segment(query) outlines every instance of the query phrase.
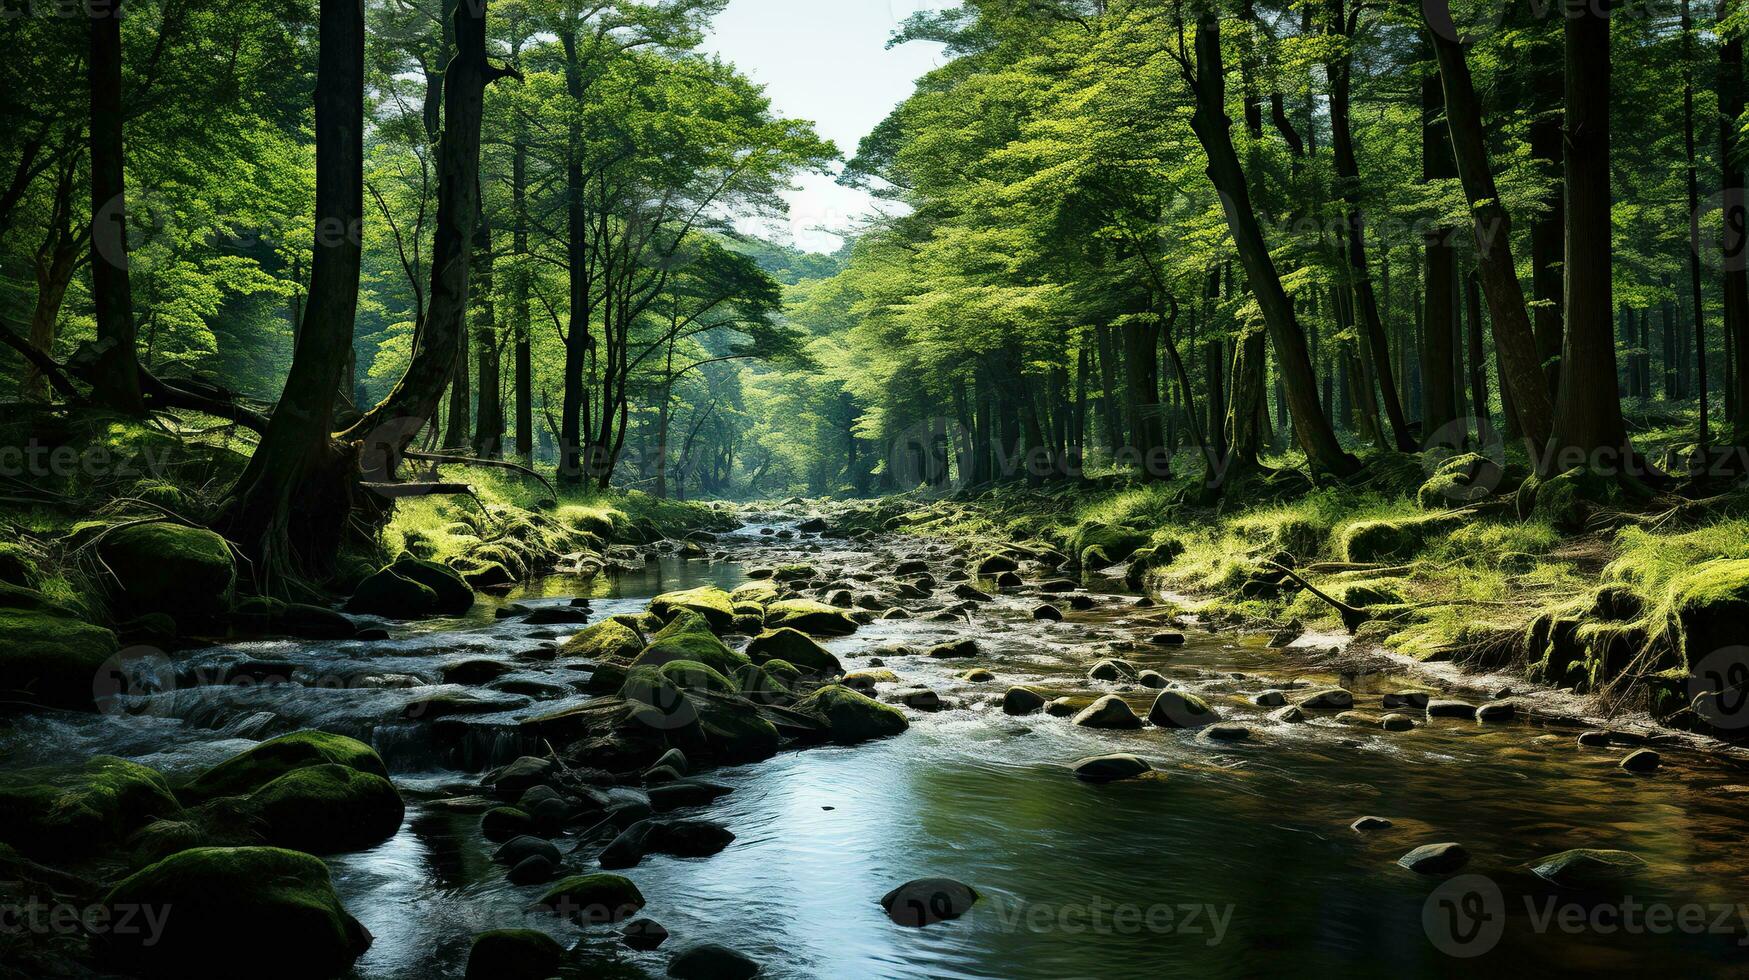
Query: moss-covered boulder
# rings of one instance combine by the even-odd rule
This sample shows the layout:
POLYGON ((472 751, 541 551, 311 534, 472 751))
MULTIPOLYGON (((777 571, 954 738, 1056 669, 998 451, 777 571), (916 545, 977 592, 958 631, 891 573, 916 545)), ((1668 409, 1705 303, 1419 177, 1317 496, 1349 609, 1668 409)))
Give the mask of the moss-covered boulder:
POLYGON ((565 954, 565 948, 545 933, 530 929, 503 929, 489 931, 476 936, 469 953, 464 980, 541 980, 556 975, 565 954))
POLYGON ((644 644, 638 633, 620 621, 611 618, 589 626, 565 641, 560 652, 567 657, 580 657, 607 663, 629 663, 643 648, 644 644))
POLYGON ((346 606, 347 611, 358 614, 378 616, 391 619, 414 619, 437 614, 441 605, 439 597, 433 589, 403 574, 391 566, 374 573, 358 585, 346 606))
POLYGON ((843 673, 843 668, 838 659, 805 633, 792 628, 786 627, 762 632, 751 641, 745 652, 757 663, 779 660, 811 673, 834 675, 843 673))
POLYGON ((1136 551, 1149 543, 1149 533, 1127 526, 1096 521, 1090 521, 1077 526, 1068 534, 1066 542, 1070 552, 1084 569, 1099 570, 1128 560, 1136 551))
POLYGON ((209 530, 162 522, 120 526, 103 534, 97 550, 106 568, 105 583, 113 610, 122 618, 157 612, 168 613, 185 626, 223 612, 231 606, 237 571, 230 549, 223 538, 209 530))
POLYGON ((794 705, 796 711, 815 717, 824 724, 829 738, 841 744, 850 744, 900 734, 908 729, 909 724, 902 712, 892 706, 883 704, 841 685, 829 685, 814 692, 794 705))
POLYGON ((473 589, 457 571, 436 562, 417 558, 403 554, 389 567, 404 578, 410 579, 433 591, 437 599, 436 612, 455 616, 466 612, 473 606, 476 597, 473 589))
POLYGON ((100 959, 117 972, 153 977, 202 978, 266 977, 305 980, 342 976, 368 947, 373 937, 341 905, 322 860, 307 854, 270 847, 200 848, 179 852, 128 877, 102 899, 112 922, 129 921, 142 926, 134 930, 109 929, 97 938, 100 959))
POLYGON ((1523 474, 1502 466, 1499 462, 1477 453, 1459 453, 1440 462, 1417 490, 1417 503, 1423 510, 1444 510, 1481 500, 1495 494, 1509 494, 1515 492, 1523 481, 1523 474))
POLYGON ((128 836, 155 820, 177 817, 182 809, 161 775, 149 768, 111 756, 96 756, 77 769, 35 768, 0 773, 0 841, 31 857, 49 863, 80 861, 121 844, 128 836))
POLYGON ((17 542, 0 542, 0 583, 28 589, 36 589, 41 581, 41 571, 36 555, 17 542))
POLYGON ((1693 569, 1676 581, 1672 587, 1671 615, 1680 629, 1681 645, 1686 665, 1691 668, 1712 653, 1726 647, 1743 644, 1749 628, 1749 559, 1709 561, 1693 569))
POLYGON ((334 764, 387 779, 388 773, 380 756, 369 746, 352 738, 314 730, 305 730, 284 735, 260 743, 209 770, 176 791, 178 798, 190 804, 225 796, 246 796, 285 774, 306 767, 334 764))
POLYGON ((712 631, 720 635, 729 632, 733 625, 736 614, 733 601, 729 593, 714 586, 703 586, 689 590, 666 593, 651 600, 649 610, 663 620, 668 620, 679 610, 687 610, 704 617, 712 631))
POLYGON ((598 873, 569 877, 554 884, 535 903, 535 907, 555 912, 573 921, 587 924, 616 923, 634 914, 645 906, 645 899, 635 884, 623 876, 607 873, 598 873))
POLYGON ((388 839, 398 831, 404 815, 404 804, 396 788, 383 777, 341 765, 331 764, 300 768, 276 778, 249 796, 249 809, 259 819, 266 843, 316 854, 325 854, 364 849, 388 839))
POLYGON ((738 698, 719 698, 698 695, 694 701, 698 717, 698 728, 703 744, 697 751, 723 763, 738 764, 764 760, 775 754, 781 742, 781 735, 775 726, 761 714, 751 702, 738 698))
POLYGON ((1344 560, 1360 563, 1404 561, 1413 557, 1434 538, 1457 529, 1470 519, 1463 514, 1433 513, 1402 518, 1355 521, 1342 529, 1339 536, 1340 547, 1344 560))
POLYGON ((633 661, 633 665, 657 667, 675 661, 687 661, 703 664, 726 676, 731 675, 752 661, 745 656, 729 649, 710 628, 707 620, 700 614, 684 609, 677 611, 668 624, 650 638, 650 642, 633 661))
POLYGON ((51 612, 0 607, 0 696, 7 700, 63 709, 88 711, 96 709, 95 693, 105 668, 119 647, 111 631, 51 612))
POLYGON ((767 607, 765 624, 768 629, 790 628, 815 636, 845 636, 854 633, 858 627, 856 620, 845 610, 828 604, 806 599, 789 599, 772 603, 767 607))
MULTIPOLYGON (((733 694, 738 692, 738 686, 718 671, 701 663, 689 661, 670 661, 655 669, 681 690, 711 691, 716 693, 733 694)), ((742 669, 758 669, 753 664, 747 664, 742 669)))
POLYGON ((1533 476, 1526 480, 1518 490, 1515 503, 1519 515, 1524 518, 1534 517, 1548 522, 1561 531, 1572 532, 1584 530, 1587 518, 1597 505, 1610 502, 1620 494, 1615 476, 1583 467, 1575 467, 1564 472, 1545 478, 1533 476))
POLYGON ((777 587, 769 581, 757 580, 737 586, 730 594, 734 603, 756 603, 762 607, 779 600, 780 593, 777 587))

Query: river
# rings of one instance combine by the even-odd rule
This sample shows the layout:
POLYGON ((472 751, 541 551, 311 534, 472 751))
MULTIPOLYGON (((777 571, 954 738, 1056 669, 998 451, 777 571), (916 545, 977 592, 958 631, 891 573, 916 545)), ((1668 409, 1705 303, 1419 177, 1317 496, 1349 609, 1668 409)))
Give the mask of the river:
MULTIPOLYGON (((651 595, 708 583, 733 588, 754 565, 800 560, 852 572, 921 556, 943 571, 959 563, 943 546, 901 537, 864 545, 798 536, 785 541, 758 522, 719 539, 733 560, 685 561, 665 554, 640 571, 586 582, 551 576, 458 619, 394 625, 389 641, 248 643, 178 656, 181 685, 119 717, 22 717, 0 735, 6 766, 80 760, 101 750, 186 776, 274 733, 315 726, 372 741, 410 803, 401 832, 378 848, 329 859, 338 892, 377 940, 355 967, 360 978, 460 975, 472 935, 484 929, 529 926, 598 951, 592 975, 661 975, 672 950, 707 940, 744 952, 775 977, 1059 977, 1472 974, 1478 967, 1528 973, 1749 974, 1748 775, 1737 762, 1653 735, 1665 767, 1642 777, 1617 767, 1628 747, 1580 748, 1583 705, 1532 693, 1511 722, 1438 719, 1396 734, 1313 711, 1305 723, 1274 722, 1247 697, 1263 690, 1347 686, 1366 711, 1386 692, 1437 690, 1447 679, 1402 668, 1341 673, 1316 636, 1287 651, 1267 649, 1262 638, 1187 626, 1183 647, 1134 643, 1164 628, 1162 608, 1139 608, 1115 578, 1087 582, 1096 607, 1050 623, 1032 619, 1039 595, 1003 592, 964 621, 882 620, 826 645, 852 670, 879 656, 906 681, 938 692, 944 711, 910 711, 907 734, 857 747, 812 747, 706 776, 735 790, 708 809, 737 839, 712 858, 651 857, 628 872, 674 939, 655 953, 625 950, 609 927, 580 928, 525 908, 541 887, 508 885, 471 813, 454 813, 441 800, 473 791, 476 772, 528 750, 514 735, 515 718, 577 700, 578 673, 542 650, 579 626, 535 627, 494 613, 504 603, 563 609, 586 597, 589 621, 642 609, 651 595), (1252 737, 1218 744, 1187 730, 1084 730, 1059 717, 1004 715, 1000 696, 1012 684, 1073 696, 1118 691, 1143 715, 1154 693, 1087 679, 1087 666, 1101 656, 1122 656, 1203 695, 1252 737), (966 918, 915 930, 892 924, 875 901, 895 884, 925 875, 961 879, 983 896, 966 918), (1557 888, 1526 870, 1536 858, 1575 847, 1628 849, 1649 863, 1632 881, 1602 893, 1557 888), (1068 768, 1079 757, 1129 751, 1152 761, 1161 777, 1099 785, 1077 782, 1068 768), (1472 856, 1457 877, 1422 877, 1395 864, 1413 846, 1460 841, 1472 856), (443 665, 486 658, 514 667, 487 687, 431 684, 443 665), (983 648, 976 660, 938 660, 894 652, 971 635, 983 648), (300 683, 191 686, 194 672, 239 674, 287 676, 300 683), (443 719, 402 716, 432 694, 472 697, 443 719), (1390 819, 1385 830, 1350 830, 1362 814, 1390 819), (989 667, 995 681, 959 680, 969 666, 989 667)), ((567 869, 590 870, 597 841, 568 856, 567 869)))

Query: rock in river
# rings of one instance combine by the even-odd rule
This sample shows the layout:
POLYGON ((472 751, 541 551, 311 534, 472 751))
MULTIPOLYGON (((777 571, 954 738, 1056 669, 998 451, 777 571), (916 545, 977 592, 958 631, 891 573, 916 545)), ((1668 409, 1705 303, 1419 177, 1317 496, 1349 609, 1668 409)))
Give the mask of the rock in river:
POLYGON ((670 963, 667 974, 677 980, 749 980, 759 974, 760 966, 754 961, 740 953, 717 944, 702 944, 682 951, 670 963))
POLYGON ((1618 766, 1624 770, 1635 773, 1646 773, 1654 771, 1661 766, 1661 755, 1655 751, 1650 749, 1638 749, 1622 759, 1618 766))
POLYGON ((899 734, 908 729, 909 724, 902 712, 888 705, 882 704, 841 685, 830 685, 819 689, 797 703, 793 710, 818 718, 825 725, 831 739, 841 744, 849 744, 899 734))
POLYGON ((1393 825, 1389 819, 1377 816, 1368 815, 1357 818, 1350 824, 1350 828, 1357 832, 1362 832, 1387 829, 1393 825))
POLYGON ((1155 700, 1148 714, 1148 720, 1154 725, 1164 728, 1197 728, 1220 720, 1218 713, 1201 698, 1187 692, 1165 689, 1155 700))
POLYGON ((646 901, 633 882, 619 875, 604 873, 595 873, 566 878, 547 890, 535 903, 537 907, 556 912, 574 921, 586 924, 618 922, 642 909, 646 901))
POLYGON ((1466 702, 1446 699, 1435 699, 1429 701, 1426 708, 1426 715, 1429 719, 1443 717, 1452 718, 1475 719, 1477 712, 1476 707, 1466 702))
POLYGON ((1041 710, 1045 704, 1045 698, 1035 692, 1023 687, 1012 687, 1005 693, 1002 704, 1004 713, 1010 715, 1026 715, 1041 710))
POLYGON ((879 902, 892 921, 900 925, 919 926, 958 918, 968 912, 980 895, 970 886, 950 878, 921 878, 904 883, 882 897, 879 902))
POLYGON ((503 929, 482 933, 476 937, 469 953, 464 980, 542 980, 557 973, 566 950, 558 943, 544 933, 531 929, 503 929))
POLYGON ((1308 710, 1316 709, 1345 710, 1353 707, 1353 696, 1349 691, 1339 688, 1330 688, 1309 693, 1298 700, 1297 704, 1300 708, 1308 710))
POLYGON ((1419 846, 1404 855, 1397 862, 1400 866, 1420 874, 1431 875, 1447 874, 1463 866, 1468 861, 1468 853, 1462 845, 1454 842, 1444 842, 1419 846))
POLYGON ((1101 697, 1074 716, 1071 723, 1079 727, 1110 729, 1132 729, 1141 727, 1141 721, 1124 701, 1115 695, 1106 695, 1101 697))
POLYGON ((703 857, 718 853, 735 839, 735 835, 719 824, 702 820, 664 820, 646 819, 633 824, 616 837, 599 855, 599 864, 606 870, 634 867, 648 854, 657 853, 681 857, 703 857))
POLYGON ((1633 853, 1621 850, 1580 848, 1568 850, 1539 859, 1531 865, 1532 872, 1546 880, 1565 887, 1599 890, 1636 876, 1645 870, 1647 863, 1633 853))
POLYGON ((1074 763, 1072 768, 1075 776, 1083 781, 1101 783, 1133 778, 1151 771, 1152 767, 1144 760, 1132 754, 1114 753, 1105 755, 1084 758, 1074 763))
POLYGON ((1091 679, 1111 682, 1133 680, 1138 676, 1138 670, 1134 664, 1126 660, 1110 658, 1100 660, 1089 669, 1088 675, 1091 679))

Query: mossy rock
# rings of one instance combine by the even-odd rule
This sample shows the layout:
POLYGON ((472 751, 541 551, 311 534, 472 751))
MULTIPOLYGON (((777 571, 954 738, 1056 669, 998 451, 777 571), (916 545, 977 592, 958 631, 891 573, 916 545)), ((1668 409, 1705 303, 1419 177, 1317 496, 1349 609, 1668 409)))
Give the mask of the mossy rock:
POLYGON ((1561 531, 1572 532, 1585 530, 1587 517, 1597 505, 1610 502, 1618 496, 1618 485, 1612 476, 1582 467, 1576 467, 1557 475, 1545 478, 1531 477, 1518 489, 1516 505, 1520 517, 1527 519, 1534 517, 1548 522, 1561 531))
POLYGON ((435 614, 440 610, 441 602, 436 592, 427 586, 404 575, 391 566, 378 571, 359 584, 346 606, 347 611, 358 614, 378 616, 391 619, 415 619, 435 614))
POLYGON ((396 788, 384 777, 336 764, 304 767, 279 776, 249 796, 250 810, 260 818, 266 843, 316 854, 327 854, 363 849, 389 839, 398 831, 404 816, 404 804, 396 788))
POLYGON ((1346 526, 1340 533, 1341 552, 1345 560, 1360 563, 1404 561, 1416 556, 1434 537, 1448 533, 1463 525, 1468 518, 1460 514, 1438 513, 1412 517, 1357 521, 1346 526))
MULTIPOLYGON (((739 687, 718 671, 701 663, 687 661, 671 661, 656 668, 660 674, 682 690, 696 690, 730 694, 738 693, 739 687)), ((757 668, 750 663, 741 669, 757 668)))
POLYGON ((604 508, 597 508, 580 505, 567 505, 559 508, 554 515, 558 522, 572 529, 588 533, 604 540, 613 540, 616 528, 616 518, 624 518, 619 512, 604 508))
POLYGON ((842 665, 835 656, 806 634, 794 629, 786 627, 762 632, 751 641, 746 650, 747 656, 760 663, 775 660, 784 662, 795 668, 818 674, 835 675, 843 673, 842 665))
POLYGON ((155 612, 169 613, 185 626, 223 612, 231 606, 236 579, 235 563, 226 541, 213 531, 160 521, 119 527, 104 534, 97 551, 107 569, 105 583, 113 609, 123 618, 155 612))
POLYGON ((176 791, 177 796, 189 804, 219 797, 248 795, 287 773, 310 766, 339 765, 387 779, 388 773, 382 759, 369 745, 349 737, 313 730, 305 730, 277 737, 260 743, 214 767, 176 791))
POLYGON ((1451 456, 1437 465, 1431 474, 1416 491, 1417 504, 1423 509, 1433 511, 1444 510, 1485 499, 1492 495, 1508 495, 1516 492, 1526 476, 1518 467, 1504 466, 1499 462, 1477 453, 1462 453, 1451 456))
POLYGON ((793 696, 788 685, 769 672, 761 665, 750 664, 741 668, 732 679, 742 696, 756 703, 766 704, 785 701, 793 696))
POLYGON ((390 566, 395 572, 424 586, 435 593, 437 600, 436 611, 451 615, 459 615, 471 609, 475 601, 474 590, 460 574, 448 567, 433 561, 403 555, 390 566))
POLYGON ((652 613, 663 620, 669 620, 677 611, 684 610, 693 612, 704 617, 713 632, 722 635, 732 628, 736 615, 733 601, 729 593, 714 586, 703 586, 693 589, 660 595, 651 600, 649 608, 652 613))
POLYGON ((776 586, 766 581, 752 581, 736 587, 730 594, 732 601, 738 605, 742 603, 753 603, 763 607, 780 599, 780 593, 776 586))
POLYGON ((908 729, 909 724, 903 713, 894 707, 880 703, 844 686, 834 684, 819 689, 793 706, 799 712, 816 717, 825 725, 830 739, 841 744, 851 744, 900 734, 908 729))
POLYGON ((452 560, 452 566, 473 589, 491 589, 512 584, 517 580, 516 576, 501 563, 493 561, 481 561, 476 559, 463 557, 452 560))
POLYGON ((1693 569, 1672 584, 1670 614, 1679 628, 1685 665, 1691 669, 1713 652, 1745 642, 1745 624, 1749 624, 1749 559, 1709 561, 1693 569))
POLYGON ((119 645, 109 630, 53 613, 0 607, 0 693, 7 700, 55 708, 85 711, 96 710, 96 688, 119 645))
POLYGON ((629 664, 643 649, 644 644, 635 631, 615 619, 607 619, 587 627, 567 640, 561 647, 561 654, 570 657, 580 657, 611 664, 629 664))
POLYGON ((678 610, 671 621, 651 638, 649 643, 632 662, 634 666, 658 666, 675 661, 695 662, 712 668, 722 675, 733 675, 741 666, 753 662, 745 656, 731 650, 712 632, 706 618, 689 610, 678 610))
POLYGON ((755 705, 740 698, 698 697, 695 702, 698 718, 698 725, 704 741, 700 752, 718 761, 729 764, 749 763, 769 758, 776 753, 781 741, 781 735, 773 724, 759 713, 755 705))
POLYGON ((1066 543, 1070 553, 1076 557, 1084 569, 1097 570, 1126 561, 1138 550, 1149 543, 1150 534, 1127 526, 1096 522, 1087 522, 1074 528, 1067 537, 1066 543))
POLYGON ((160 773, 146 767, 111 756, 96 756, 77 769, 33 768, 0 773, 0 841, 27 855, 51 863, 83 860, 120 845, 128 836, 155 820, 178 817, 182 809, 160 773))
POLYGON ((791 628, 810 635, 831 637, 851 635, 858 627, 856 620, 845 610, 828 604, 806 599, 788 599, 773 603, 767 606, 765 624, 768 629, 791 628))
POLYGON ((322 860, 310 855, 272 847, 199 848, 182 851, 136 873, 116 885, 102 900, 113 921, 141 921, 144 910, 157 910, 161 929, 110 930, 96 937, 101 960, 108 967, 124 973, 154 977, 231 978, 239 975, 304 980, 342 976, 368 947, 373 938, 341 905, 322 860))
POLYGON ((786 660, 775 658, 764 661, 760 666, 767 674, 784 682, 792 684, 801 678, 802 672, 799 668, 786 660))
POLYGON ((1138 589, 1144 585, 1149 572, 1169 566, 1184 554, 1186 547, 1184 541, 1174 537, 1166 537, 1137 550, 1131 555, 1130 563, 1125 575, 1126 585, 1138 589))
POLYGON ((535 903, 536 907, 555 912, 573 921, 587 924, 616 923, 634 914, 645 906, 645 899, 635 884, 623 876, 607 873, 595 873, 566 878, 553 885, 535 903))
POLYGON ((37 588, 42 578, 39 565, 34 555, 24 547, 15 542, 0 542, 0 583, 27 589, 37 588))
POLYGON ((477 935, 469 951, 464 980, 540 980, 557 975, 565 954, 565 948, 547 934, 531 929, 499 929, 477 935))

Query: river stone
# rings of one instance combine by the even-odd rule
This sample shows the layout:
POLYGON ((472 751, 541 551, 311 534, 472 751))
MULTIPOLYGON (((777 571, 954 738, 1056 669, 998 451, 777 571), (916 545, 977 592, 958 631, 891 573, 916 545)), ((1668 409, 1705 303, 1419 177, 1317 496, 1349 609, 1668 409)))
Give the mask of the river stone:
POLYGON ((566 878, 547 890, 535 903, 536 907, 554 911, 571 920, 585 924, 618 922, 644 908, 645 900, 638 888, 629 880, 619 875, 607 873, 593 873, 566 878))
POLYGON ((522 756, 486 774, 482 779, 482 785, 490 788, 493 793, 504 799, 523 799, 533 788, 549 785, 556 776, 558 767, 555 760, 530 756, 522 756))
POLYGON ((830 685, 817 690, 794 705, 794 710, 815 717, 823 723, 830 739, 841 744, 850 744, 899 734, 908 729, 909 724, 903 713, 888 705, 882 704, 842 685, 830 685))
POLYGON ((562 860, 562 855, 553 844, 542 838, 529 835, 523 835, 511 839, 499 847, 492 856, 492 861, 509 866, 513 866, 531 856, 543 856, 556 865, 562 860))
POLYGON ((720 797, 733 792, 730 787, 694 780, 680 780, 649 788, 648 793, 651 809, 656 812, 665 812, 685 807, 708 805, 720 797))
POLYGON ((1416 691, 1386 693, 1382 698, 1381 705, 1384 709, 1405 708, 1411 708, 1417 710, 1425 710, 1430 700, 1428 693, 1416 691))
POLYGON ((1468 861, 1468 853, 1461 845, 1452 841, 1419 846, 1404 855, 1397 862, 1400 866, 1417 873, 1427 875, 1447 874, 1462 867, 1468 861))
POLYGON ((1072 610, 1081 611, 1089 610, 1097 606, 1097 600, 1091 595, 1077 593, 1067 596, 1066 600, 1072 610))
POLYGON ((1186 642, 1184 634, 1180 632, 1162 632, 1149 637, 1148 642, 1155 645, 1168 646, 1177 646, 1182 645, 1186 642))
POLYGON ((598 860, 601 867, 610 870, 633 867, 640 863, 645 856, 656 853, 682 857, 703 857, 718 853, 735 839, 735 835, 718 823, 702 820, 667 820, 645 819, 625 829, 600 852, 598 860))
POLYGON ((1002 705, 1005 714, 1018 716, 1030 714, 1044 708, 1047 699, 1031 690, 1023 687, 1012 687, 1004 695, 1002 705))
POLYGON ((1561 852, 1539 859, 1531 865, 1532 872, 1543 879, 1564 887, 1599 890, 1636 876, 1646 869, 1647 863, 1633 853, 1621 850, 1579 848, 1561 852))
POLYGON ((1425 710, 1427 718, 1451 718, 1472 719, 1476 717, 1477 710, 1475 706, 1463 701, 1446 699, 1434 699, 1429 701, 1425 710))
POLYGON ((1286 698, 1282 691, 1274 690, 1267 690, 1254 695, 1250 699, 1251 703, 1260 707, 1279 707, 1286 704, 1286 698))
POLYGON ((1393 825, 1389 819, 1377 816, 1368 815, 1357 818, 1350 825, 1351 830, 1359 832, 1388 829, 1393 825))
POLYGON ((118 526, 98 538, 97 554, 112 611, 123 618, 149 613, 168 613, 184 627, 229 609, 236 579, 235 563, 229 547, 222 537, 209 530, 162 521, 118 526))
POLYGON ((1083 758, 1073 764, 1074 775, 1084 781, 1100 783, 1132 778, 1152 770, 1151 766, 1144 760, 1132 754, 1114 753, 1105 755, 1083 758))
POLYGON ((1035 607, 1032 611, 1033 620, 1044 621, 1060 621, 1064 618, 1061 610, 1048 602, 1035 607))
POLYGON ((701 944, 679 953, 670 963, 666 973, 677 980, 749 980, 759 974, 761 968, 757 963, 740 953, 716 944, 701 944))
POLYGON ((1386 731, 1395 732, 1411 730, 1417 726, 1411 717, 1400 713, 1393 712, 1385 715, 1379 720, 1380 727, 1386 731))
POLYGON ((516 885, 531 885, 549 882, 558 874, 559 864, 542 855, 532 855, 515 864, 507 873, 506 877, 509 882, 516 885))
POLYGON ((259 743, 207 771, 175 792, 186 805, 224 796, 245 796, 287 773, 307 766, 335 764, 386 778, 388 773, 381 758, 370 746, 349 737, 313 730, 305 730, 284 735, 259 743))
POLYGON ((926 656, 935 659, 961 659, 977 656, 980 652, 977 642, 969 637, 958 640, 942 643, 928 649, 926 656))
POLYGON ((913 559, 900 562, 894 567, 893 574, 897 576, 908 576, 920 574, 927 572, 929 567, 927 562, 913 559))
POLYGON ((908 610, 902 607, 893 607, 882 613, 880 619, 888 621, 910 620, 914 618, 912 613, 908 610))
POLYGON ((1476 718, 1478 722, 1501 721, 1512 719, 1516 713, 1516 705, 1510 701, 1501 700, 1484 703, 1476 708, 1476 718))
POLYGON ((1019 567, 1018 562, 1011 556, 1004 554, 992 554, 982 559, 978 564, 976 569, 979 574, 986 577, 1004 573, 1016 571, 1019 567))
POLYGON ((837 675, 844 671, 838 659, 812 638, 799 630, 786 627, 762 632, 751 641, 744 652, 756 662, 761 663, 774 659, 782 660, 810 673, 837 675))
POLYGON ((440 599, 432 589, 402 574, 391 566, 377 572, 359 583, 345 607, 347 612, 393 619, 414 619, 437 614, 440 608, 440 599))
POLYGON ((994 673, 984 668, 974 668, 962 672, 956 676, 959 680, 976 683, 989 682, 995 679, 994 673))
POLYGON ((138 909, 175 910, 162 919, 161 929, 106 930, 92 939, 105 968, 133 975, 188 978, 229 978, 241 975, 272 978, 334 977, 345 973, 371 943, 370 933, 341 906, 322 860, 307 854, 271 847, 201 847, 175 853, 121 881, 101 900, 111 922, 135 921, 138 909))
POLYGON ((0 842, 33 857, 58 864, 119 847, 132 833, 157 821, 178 820, 182 809, 159 773, 139 764, 109 756, 96 756, 76 768, 31 768, 0 772, 0 842))
POLYGON ((1112 682, 1123 680, 1134 680, 1138 674, 1138 670, 1134 664, 1126 660, 1110 658, 1097 661, 1088 671, 1088 675, 1091 679, 1112 682))
POLYGON ((1233 723, 1216 723, 1203 728, 1198 734, 1198 738, 1203 740, 1221 742, 1230 742, 1243 741, 1249 739, 1251 734, 1250 729, 1242 725, 1233 723))
POLYGON ((1362 725, 1369 727, 1378 727, 1381 723, 1382 719, 1378 716, 1368 712, 1353 710, 1339 712, 1334 719, 1337 723, 1362 725))
POLYGON ((1165 689, 1171 685, 1171 681, 1164 675, 1154 670, 1143 670, 1136 676, 1136 683, 1147 689, 1165 689))
POLYGON ((1287 705, 1272 712, 1268 715, 1270 720, 1280 723, 1296 723, 1305 721, 1305 714, 1298 705, 1287 705))
POLYGON ((1106 729, 1129 729, 1140 728, 1142 723, 1127 703, 1115 695, 1106 695, 1099 698, 1075 715, 1071 723, 1079 727, 1106 729))
POLYGON ((624 945, 635 950, 646 951, 656 949, 671 936, 667 929, 653 920, 646 918, 639 918, 626 923, 621 930, 621 940, 624 945))
POLYGON ((1051 579, 1041 583, 1039 587, 1045 593, 1063 593, 1072 592, 1079 588, 1078 582, 1066 579, 1051 579))
POLYGON ((1609 734, 1603 731, 1587 731, 1581 733, 1577 738, 1577 744, 1582 747, 1607 747, 1610 741, 1609 734))
POLYGON ((557 974, 565 953, 564 947, 544 933, 531 929, 505 929, 486 932, 476 936, 469 953, 464 980, 540 980, 557 974))
POLYGON ((1308 710, 1320 709, 1341 710, 1352 708, 1354 703, 1352 694, 1347 690, 1339 688, 1330 688, 1309 693, 1299 699, 1296 703, 1298 707, 1308 710))
POLYGON ((958 918, 966 913, 981 896, 970 886, 950 878, 921 878, 904 883, 883 896, 879 901, 889 918, 896 924, 917 927, 958 918))
POLYGON ((1063 696, 1048 701, 1044 707, 1045 713, 1052 717, 1071 717, 1093 703, 1093 699, 1081 696, 1063 696))
POLYGON ((671 618, 675 612, 684 609, 703 616, 713 632, 720 634, 727 632, 733 625, 735 617, 734 602, 729 593, 715 586, 702 586, 688 590, 671 592, 656 596, 649 604, 649 610, 664 621, 671 618))
POLYGON ((1157 727, 1183 729, 1201 727, 1218 721, 1220 716, 1206 701, 1194 694, 1176 690, 1165 690, 1158 695, 1148 713, 1148 720, 1157 727))
POLYGON ((482 685, 488 683, 516 670, 516 666, 501 661, 486 659, 470 659, 442 665, 439 669, 443 683, 462 685, 482 685))
POLYGON ((891 696, 893 700, 915 710, 931 712, 940 710, 943 705, 939 695, 934 691, 924 687, 914 687, 893 692, 891 696))
POLYGON ((362 849, 391 838, 399 829, 406 811, 399 793, 386 778, 336 764, 300 768, 275 779, 248 796, 248 812, 260 826, 266 843, 314 854, 329 854, 362 849))
POLYGON ((847 636, 856 631, 858 624, 853 617, 838 607, 806 599, 787 599, 769 604, 766 614, 766 626, 772 629, 789 627, 814 636, 847 636))
POLYGON ((1655 751, 1650 749, 1638 749, 1623 758, 1619 764, 1620 768, 1629 772, 1640 773, 1651 772, 1661 767, 1661 755, 1655 751))
POLYGON ((451 615, 459 615, 471 609, 476 599, 473 588, 454 570, 445 565, 403 554, 389 566, 395 572, 432 590, 437 597, 436 612, 451 615))
POLYGON ((534 827, 533 818, 525 811, 518 808, 501 806, 487 810, 481 817, 481 833, 488 841, 505 842, 517 836, 527 835, 534 827))

